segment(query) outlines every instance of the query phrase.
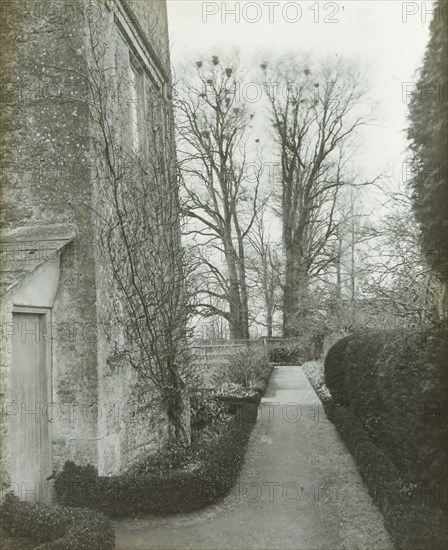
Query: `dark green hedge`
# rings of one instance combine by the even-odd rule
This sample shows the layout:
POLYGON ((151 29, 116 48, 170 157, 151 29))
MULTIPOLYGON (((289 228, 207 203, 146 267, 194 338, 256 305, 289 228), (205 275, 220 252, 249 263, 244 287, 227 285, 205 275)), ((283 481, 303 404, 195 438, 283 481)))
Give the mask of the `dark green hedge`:
POLYGON ((350 407, 337 406, 323 399, 323 403, 325 411, 330 420, 335 424, 342 438, 354 457, 360 473, 374 500, 382 512, 386 526, 392 538, 397 550, 441 550, 448 546, 448 535, 446 525, 446 515, 444 511, 427 505, 424 492, 412 485, 412 481, 406 476, 401 474, 386 453, 377 447, 371 440, 361 421, 352 412, 350 407))
POLYGON ((446 334, 434 329, 423 335, 419 332, 381 331, 358 333, 340 341, 331 348, 325 360, 325 381, 333 397, 332 410, 327 402, 326 408, 356 460, 362 474, 382 510, 398 548, 442 548, 448 541, 446 529, 447 518, 448 466, 448 384, 446 359, 448 350, 446 334))
POLYGON ((14 495, 8 493, 0 509, 0 516, 1 524, 7 533, 18 539, 27 539, 39 545, 39 550, 108 550, 115 548, 115 537, 112 522, 101 514, 84 509, 72 508, 51 504, 39 503, 33 504, 21 501, 14 495))
POLYGON ((347 405, 349 402, 349 392, 346 390, 345 375, 343 368, 344 362, 344 355, 348 345, 353 337, 349 336, 338 341, 329 349, 325 359, 325 382, 336 402, 342 405, 347 405))
POLYGON ((431 486, 436 483, 448 488, 448 373, 447 362, 448 346, 446 334, 435 330, 422 336, 420 332, 378 331, 355 334, 337 343, 329 352, 325 362, 325 381, 336 402, 349 405, 354 415, 361 420, 373 442, 386 452, 400 471, 411 474, 420 482, 431 486))
POLYGON ((232 486, 240 470, 249 436, 257 417, 257 409, 256 405, 242 404, 217 441, 201 447, 200 467, 196 469, 179 469, 158 474, 146 472, 141 472, 120 476, 104 477, 98 476, 96 469, 91 466, 83 467, 76 466, 73 462, 67 462, 63 470, 56 478, 56 489, 59 502, 71 506, 83 506, 95 509, 113 517, 150 513, 162 515, 199 509, 226 495, 232 486))

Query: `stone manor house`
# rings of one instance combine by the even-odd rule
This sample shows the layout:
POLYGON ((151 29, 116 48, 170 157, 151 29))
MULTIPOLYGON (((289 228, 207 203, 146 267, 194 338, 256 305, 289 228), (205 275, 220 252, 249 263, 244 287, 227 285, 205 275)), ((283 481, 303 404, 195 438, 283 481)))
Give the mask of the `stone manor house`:
MULTIPOLYGON (((1 149, 2 155, 1 274, 2 336, 0 381, 1 385, 0 466, 2 495, 12 488, 24 500, 52 498, 51 473, 61 469, 66 460, 97 466, 100 475, 117 474, 127 469, 143 452, 160 445, 167 433, 167 423, 161 412, 132 400, 135 380, 133 372, 116 372, 111 366, 111 349, 100 319, 107 318, 110 283, 104 257, 99 252, 98 201, 91 136, 92 121, 86 104, 89 94, 85 80, 78 76, 87 72, 86 59, 90 48, 98 45, 109 61, 108 83, 116 87, 128 74, 131 100, 127 102, 116 100, 114 108, 127 123, 117 134, 123 147, 151 149, 141 121, 152 97, 162 96, 170 106, 170 71, 166 5, 164 0, 28 0, 2 3, 2 80, 1 149)), ((160 131, 171 140, 169 115, 159 112, 160 131)))

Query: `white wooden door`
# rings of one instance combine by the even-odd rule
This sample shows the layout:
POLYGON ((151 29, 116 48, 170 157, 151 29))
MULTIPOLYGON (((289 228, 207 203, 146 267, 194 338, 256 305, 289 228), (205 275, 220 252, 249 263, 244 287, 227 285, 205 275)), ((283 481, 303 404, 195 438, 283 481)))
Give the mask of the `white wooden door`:
POLYGON ((48 487, 50 483, 47 479, 52 472, 50 425, 46 414, 51 400, 51 373, 48 341, 45 337, 46 314, 38 311, 28 310, 13 313, 13 322, 16 329, 13 337, 11 386, 13 399, 17 404, 16 414, 11 417, 11 479, 14 489, 21 499, 33 502, 48 499, 50 494, 48 487))

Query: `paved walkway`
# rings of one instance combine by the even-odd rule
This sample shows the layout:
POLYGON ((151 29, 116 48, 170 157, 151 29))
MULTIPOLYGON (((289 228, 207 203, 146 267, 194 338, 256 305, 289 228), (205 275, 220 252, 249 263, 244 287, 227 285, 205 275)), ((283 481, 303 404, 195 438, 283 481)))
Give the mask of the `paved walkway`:
POLYGON ((117 549, 156 549, 233 550, 272 549, 305 550, 392 550, 393 546, 384 527, 381 515, 372 502, 351 458, 334 427, 325 417, 322 406, 301 367, 276 367, 259 411, 259 418, 250 438, 245 461, 240 477, 231 494, 222 502, 199 512, 172 517, 119 520, 116 525, 117 549))

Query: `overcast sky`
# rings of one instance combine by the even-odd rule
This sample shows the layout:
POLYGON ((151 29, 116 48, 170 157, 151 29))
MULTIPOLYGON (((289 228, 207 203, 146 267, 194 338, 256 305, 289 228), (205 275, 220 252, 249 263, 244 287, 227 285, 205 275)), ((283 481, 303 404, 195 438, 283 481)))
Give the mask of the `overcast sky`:
POLYGON ((432 2, 405 2, 393 0, 349 0, 337 2, 317 1, 232 1, 168 0, 168 8, 173 65, 177 69, 187 60, 210 57, 218 50, 237 47, 243 56, 261 61, 269 54, 314 52, 319 55, 356 57, 368 75, 369 96, 375 109, 376 125, 364 131, 361 141, 361 150, 357 164, 368 176, 388 170, 400 177, 406 144, 404 129, 406 125, 407 104, 404 100, 406 83, 414 83, 416 70, 420 66, 429 34, 432 2))

